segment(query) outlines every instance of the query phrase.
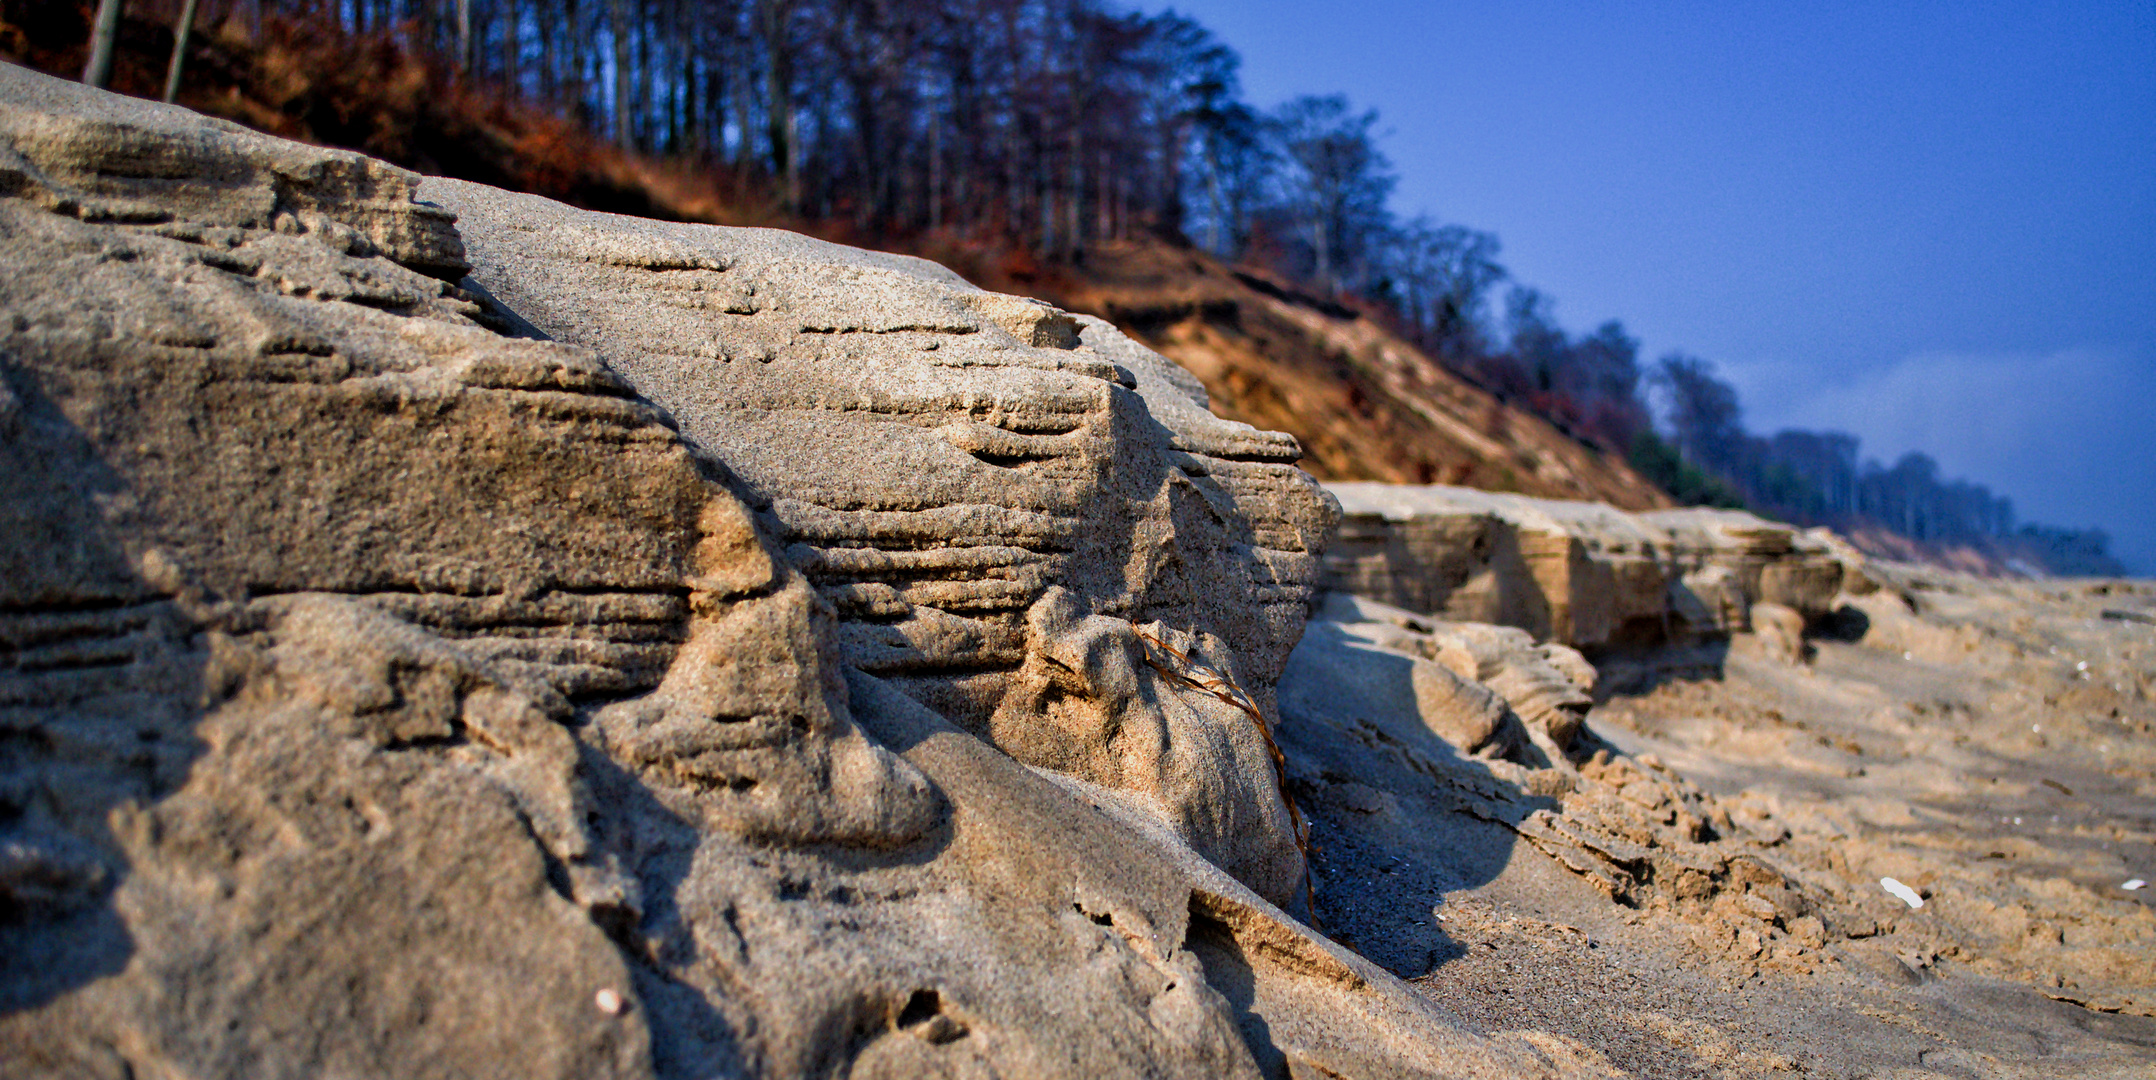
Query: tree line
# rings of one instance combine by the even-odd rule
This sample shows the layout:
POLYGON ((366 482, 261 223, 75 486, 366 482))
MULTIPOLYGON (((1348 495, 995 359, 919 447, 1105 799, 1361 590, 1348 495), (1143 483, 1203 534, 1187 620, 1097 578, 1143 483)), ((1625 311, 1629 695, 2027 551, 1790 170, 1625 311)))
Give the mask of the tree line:
POLYGON ((1648 475, 1675 491, 1691 484, 1696 501, 1746 506, 1788 521, 1844 527, 1877 524, 1919 542, 1947 545, 1974 545, 2008 557, 2021 557, 2053 572, 2116 575, 2125 571, 2108 553, 2109 537, 2100 529, 2069 529, 2018 520, 2011 500, 1978 483, 1944 477, 1936 460, 1920 452, 1909 452, 1890 465, 1860 458, 1860 439, 1847 433, 1786 429, 1764 438, 1745 431, 1737 392, 1706 361, 1679 353, 1663 358, 1648 378, 1665 400, 1669 445, 1645 440, 1636 443, 1631 457, 1648 475))
POLYGON ((1633 464, 1684 502, 1741 505, 1804 524, 1878 523, 1920 541, 1953 542, 2033 534, 2101 551, 2102 535, 2017 527, 2011 504, 1977 484, 1942 478, 1932 459, 1914 453, 1889 466, 1859 460, 1855 437, 1789 430, 1764 438, 1744 432, 1735 392, 1705 361, 1675 353, 1645 367, 1636 340, 1614 319, 1580 335, 1560 326, 1550 296, 1510 278, 1493 234, 1423 216, 1402 220, 1389 206, 1397 178, 1377 139, 1378 114, 1339 96, 1305 96, 1262 110, 1243 98, 1237 54, 1196 21, 1171 11, 1147 15, 1100 0, 97 0, 90 65, 93 82, 121 6, 173 21, 176 38, 166 97, 178 83, 190 26, 281 19, 422 55, 455 78, 544 106, 631 152, 679 159, 744 178, 779 212, 805 221, 846 221, 862 236, 930 234, 1026 249, 1045 259, 1077 264, 1099 242, 1147 235, 1203 248, 1230 262, 1260 267, 1380 318, 1453 371, 1633 464))

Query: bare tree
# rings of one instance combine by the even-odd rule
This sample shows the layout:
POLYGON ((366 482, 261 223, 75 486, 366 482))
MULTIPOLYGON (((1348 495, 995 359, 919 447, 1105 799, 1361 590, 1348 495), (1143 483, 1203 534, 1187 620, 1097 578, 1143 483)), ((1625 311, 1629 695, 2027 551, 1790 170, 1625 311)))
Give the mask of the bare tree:
POLYGON ((1740 441, 1744 438, 1737 395, 1731 386, 1715 377, 1713 365, 1707 361, 1673 352, 1660 360, 1653 378, 1669 394, 1669 419, 1681 450, 1692 460, 1708 468, 1726 472, 1734 471, 1740 441))
POLYGON ((1302 96, 1281 107, 1270 120, 1286 156, 1295 166, 1286 179, 1291 211, 1306 234, 1313 263, 1312 279, 1322 288, 1337 294, 1344 287, 1343 272, 1368 252, 1366 243, 1375 226, 1387 223, 1384 202, 1393 185, 1389 162, 1376 148, 1372 133, 1378 115, 1373 111, 1353 114, 1345 96, 1302 96))
POLYGON ((122 0, 101 0, 94 19, 90 54, 81 81, 93 87, 104 88, 109 85, 112 72, 118 27, 122 13, 122 0))
POLYGON ((790 213, 800 214, 803 205, 802 162, 798 108, 795 96, 793 64, 796 56, 791 25, 796 0, 759 0, 756 12, 758 32, 764 49, 766 84, 765 100, 766 122, 774 172, 782 178, 785 206, 790 213))
POLYGON ((612 101, 613 132, 617 144, 624 149, 635 149, 632 119, 632 66, 630 48, 630 23, 626 0, 609 0, 609 34, 613 66, 612 101))
POLYGON ((162 100, 168 104, 175 101, 182 76, 182 70, 198 5, 198 0, 186 0, 175 27, 175 40, 164 87, 162 100))

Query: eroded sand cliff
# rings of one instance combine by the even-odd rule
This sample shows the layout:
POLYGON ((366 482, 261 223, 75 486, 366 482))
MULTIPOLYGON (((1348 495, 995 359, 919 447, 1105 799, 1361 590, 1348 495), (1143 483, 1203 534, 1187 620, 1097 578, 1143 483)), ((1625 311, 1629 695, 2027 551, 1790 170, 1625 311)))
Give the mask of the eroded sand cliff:
MULTIPOLYGON (((1963 906, 1954 846, 1882 835, 1928 813, 1901 773, 1853 823, 1838 788, 1729 764, 1775 738, 1793 761, 1847 749, 1970 774, 1893 695, 2010 643, 2031 666, 2048 631, 2001 623, 2072 601, 1905 580, 1767 522, 1401 489, 1389 517, 1308 478, 1293 439, 1213 417, 1195 379, 1100 321, 976 289, 933 265, 764 231, 653 224, 411 173, 0 66, 0 1038, 8 1076, 1530 1076, 1973 1068, 1997 1048, 1970 1034, 1935 1061, 1919 992, 1969 977, 2114 1026, 2042 1022, 2048 1066, 2128 1076, 2148 1047, 2147 908, 2097 890, 2148 846, 2147 822, 2094 812, 2116 835, 2052 884, 1963 906), (1759 1046, 1723 1026, 1747 993, 1795 1019, 1759 1046), (1933 906, 1903 915, 1870 879, 1913 858, 1933 906), (1834 1024, 1836 994, 1914 1021, 1834 1024), (1781 728, 1762 728, 1740 704, 1773 692, 1781 728)), ((2146 650, 2099 637, 2119 750, 2107 782, 2049 776, 2054 787, 2148 794, 2146 650)), ((2028 720, 1967 679, 1940 716, 2028 720)))

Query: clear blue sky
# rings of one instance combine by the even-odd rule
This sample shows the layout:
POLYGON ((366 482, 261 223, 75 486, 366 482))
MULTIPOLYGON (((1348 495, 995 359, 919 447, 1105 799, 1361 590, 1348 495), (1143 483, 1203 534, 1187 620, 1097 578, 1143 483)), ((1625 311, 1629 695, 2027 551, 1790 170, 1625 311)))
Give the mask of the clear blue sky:
POLYGON ((1387 0, 1321 6, 1290 0, 1186 0, 1175 5, 1242 53, 1245 96, 1263 108, 1299 94, 1341 92, 1377 110, 1400 178, 1394 208, 1496 232, 1513 276, 1556 297, 1558 318, 1575 332, 1621 318, 1650 358, 1678 349, 1712 360, 1741 391, 1749 428, 1763 434, 1785 426, 1849 430, 1882 460, 1921 448, 1946 470, 2012 497, 2024 519, 2107 529, 2137 572, 2156 575, 2156 0, 2079 3, 1481 4, 1387 0))

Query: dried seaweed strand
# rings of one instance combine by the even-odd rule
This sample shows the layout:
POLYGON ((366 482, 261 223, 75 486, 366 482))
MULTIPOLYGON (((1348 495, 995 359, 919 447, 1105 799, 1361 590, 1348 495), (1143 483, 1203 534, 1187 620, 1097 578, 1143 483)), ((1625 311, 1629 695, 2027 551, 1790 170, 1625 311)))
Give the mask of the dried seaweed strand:
POLYGON ((1314 893, 1309 877, 1309 864, 1314 851, 1307 826, 1288 788, 1285 769, 1285 758, 1261 712, 1242 689, 1226 674, 1194 660, 1187 654, 1148 632, 1132 619, 1133 633, 1149 648, 1143 649, 1145 662, 1156 672, 1175 683, 1209 694, 1236 708, 1250 717, 1266 746, 1275 772, 1276 785, 1290 816, 1296 843, 1305 860, 1305 888, 1310 891, 1314 918, 1314 893), (1172 668, 1155 657, 1155 649, 1179 666, 1172 668))

